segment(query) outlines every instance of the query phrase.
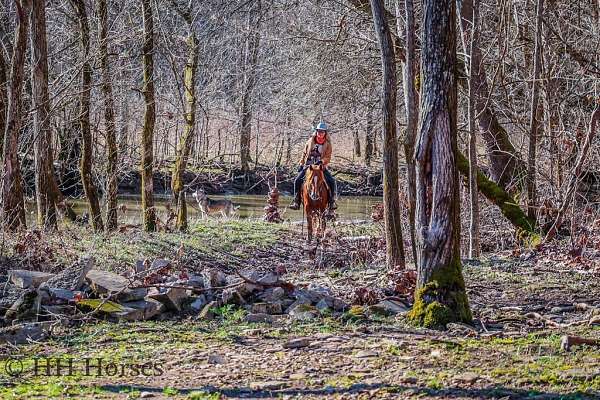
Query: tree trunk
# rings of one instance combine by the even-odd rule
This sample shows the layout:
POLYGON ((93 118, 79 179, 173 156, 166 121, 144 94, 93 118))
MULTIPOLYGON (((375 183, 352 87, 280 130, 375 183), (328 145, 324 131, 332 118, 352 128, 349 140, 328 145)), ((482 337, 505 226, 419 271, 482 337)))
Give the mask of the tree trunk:
POLYGON ((5 131, 6 125, 6 121, 8 102, 7 94, 8 80, 8 67, 2 51, 0 49, 0 160, 4 159, 3 158, 3 142, 4 144, 3 136, 5 131))
POLYGON ((93 140, 90 125, 90 103, 92 84, 92 68, 89 59, 90 39, 87 13, 84 0, 70 0, 76 12, 79 25, 81 50, 82 54, 81 59, 83 64, 82 69, 82 79, 81 84, 79 120, 82 142, 82 151, 80 163, 80 175, 86 198, 87 198, 91 225, 94 231, 103 231, 103 225, 97 190, 94 183, 92 174, 93 156, 93 140))
POLYGON ((359 136, 359 132, 357 128, 355 128, 353 132, 354 140, 354 155, 358 158, 362 157, 361 156, 361 144, 359 136))
POLYGON ((172 177, 172 189, 175 203, 178 207, 177 222, 177 228, 181 231, 187 230, 187 209, 185 205, 185 200, 181 201, 178 199, 184 190, 183 175, 187 165, 188 159, 194 139, 196 115, 196 104, 197 100, 195 92, 195 85, 198 60, 198 41, 194 34, 191 30, 194 28, 190 25, 190 33, 188 39, 188 50, 189 54, 184 73, 184 89, 187 106, 185 117, 185 123, 184 134, 180 141, 172 177))
POLYGON ((15 1, 17 16, 17 25, 15 29, 15 38, 11 63, 10 91, 8 99, 7 120, 4 134, 2 192, 2 228, 13 231, 26 226, 24 202, 20 165, 18 155, 18 143, 22 122, 21 117, 22 107, 21 103, 24 78, 24 64, 26 52, 28 25, 28 17, 31 6, 31 0, 15 1))
POLYGON ((372 109, 369 105, 367 108, 366 122, 365 137, 365 142, 364 161, 366 166, 370 166, 372 160, 374 148, 373 147, 373 137, 374 135, 373 130, 372 109))
POLYGON ((117 172, 118 152, 116 138, 114 100, 110 73, 108 53, 108 36, 107 31, 108 25, 107 4, 107 0, 98 0, 97 5, 98 20, 100 65, 102 72, 102 83, 101 87, 104 99, 104 114, 106 134, 107 154, 106 187, 106 231, 112 231, 116 229, 118 225, 117 214, 117 172))
POLYGON ((457 143, 457 106, 455 4, 444 0, 424 0, 423 5, 422 88, 420 132, 417 140, 415 156, 416 161, 417 203, 416 211, 418 251, 417 264, 417 286, 414 305, 408 317, 417 325, 439 328, 456 321, 470 323, 472 318, 464 282, 460 257, 460 209, 458 176, 456 163, 457 143))
POLYGON ((530 118, 529 143, 528 152, 527 189, 528 217, 535 221, 536 217, 537 201, 536 176, 536 163, 537 141, 540 125, 539 120, 540 116, 539 101, 539 81, 541 73, 542 49, 541 37, 544 0, 537 0, 536 11, 536 32, 534 58, 534 69, 532 87, 532 96, 530 118))
POLYGON ((469 191, 470 218, 469 223, 469 258, 474 259, 480 257, 479 211, 477 180, 477 141, 475 123, 475 99, 476 95, 474 82, 475 76, 474 53, 479 50, 479 0, 472 0, 472 6, 473 14, 471 20, 473 25, 465 26, 466 21, 461 19, 462 40, 464 53, 469 55, 468 72, 469 76, 468 85, 469 92, 468 96, 468 113, 469 135, 468 153, 469 163, 469 183, 468 187, 469 191))
MULTIPOLYGON (((493 108, 488 100, 490 96, 486 72, 480 47, 476 47, 473 51, 471 62, 474 66, 471 83, 474 87, 474 107, 475 113, 478 117, 479 128, 486 146, 486 151, 490 164, 490 171, 493 179, 503 188, 507 188, 512 183, 520 182, 526 167, 511 142, 507 132, 498 121, 493 108)), ((466 30, 473 25, 473 0, 457 0, 461 13, 460 24, 463 37, 467 34, 466 30)))
POLYGON ((151 0, 142 0, 144 41, 142 50, 143 54, 143 81, 144 83, 143 92, 145 103, 145 108, 144 121, 142 133, 142 155, 141 166, 142 188, 142 202, 143 222, 144 230, 148 232, 152 232, 156 230, 156 215, 153 198, 153 142, 155 121, 156 117, 155 112, 154 69, 153 55, 154 49, 153 13, 152 11, 151 0))
POLYGON ((384 165, 383 182, 384 214, 386 237, 386 263, 388 268, 405 267, 405 263, 401 225, 398 186, 398 150, 396 120, 396 68, 393 41, 392 42, 388 24, 385 18, 383 0, 371 0, 371 6, 373 14, 374 27, 380 44, 383 75, 382 79, 383 93, 382 105, 383 119, 383 134, 384 138, 383 149, 383 161, 384 165))
MULTIPOLYGON (((415 84, 416 82, 416 73, 418 65, 415 48, 416 40, 416 30, 414 18, 414 6, 412 0, 405 0, 405 17, 406 21, 405 32, 406 39, 405 60, 403 64, 403 69, 404 99, 406 111, 407 125, 403 143, 404 150, 407 167, 407 188, 409 204, 408 216, 413 259, 416 263, 417 257, 417 249, 415 223, 416 195, 416 170, 414 158, 414 150, 417 131, 419 109, 418 108, 418 95, 415 84)), ((400 18, 399 1, 396 0, 396 12, 397 18, 400 18)), ((398 22, 398 34, 401 38, 400 25, 398 22)))
POLYGON ((50 123, 50 104, 48 82, 48 58, 46 32, 45 1, 34 1, 32 5, 31 22, 31 46, 32 66, 31 73, 34 111, 34 127, 35 179, 37 214, 37 223, 40 228, 53 230, 57 228, 57 223, 54 191, 51 183, 54 179, 51 153, 52 137, 50 123))
POLYGON ((257 6, 258 10, 253 12, 248 12, 248 36, 246 40, 246 47, 244 61, 244 73, 242 93, 239 115, 240 160, 241 164, 241 168, 244 173, 249 172, 251 159, 250 154, 251 131, 252 111, 252 93, 254 89, 256 78, 256 69, 258 61, 258 53, 260 42, 261 5, 259 0, 257 6), (253 27, 252 22, 253 14, 255 15, 256 21, 253 27))

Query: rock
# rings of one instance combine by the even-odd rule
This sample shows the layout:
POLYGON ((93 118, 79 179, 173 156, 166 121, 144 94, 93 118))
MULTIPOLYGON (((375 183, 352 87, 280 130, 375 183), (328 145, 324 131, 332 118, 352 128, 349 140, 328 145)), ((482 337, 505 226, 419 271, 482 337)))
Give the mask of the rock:
POLYGON ((163 270, 169 268, 171 265, 171 261, 164 259, 155 259, 151 264, 151 269, 156 270, 163 270))
POLYGON ((308 287, 308 291, 311 292, 316 293, 323 296, 329 296, 333 297, 333 293, 332 293, 331 289, 328 288, 324 286, 316 284, 317 283, 310 283, 308 287))
POLYGON ((213 301, 204 306, 204 307, 198 316, 198 319, 209 320, 213 320, 215 315, 214 314, 213 309, 216 308, 218 303, 215 301, 213 301))
POLYGON ((227 285, 227 276, 220 270, 213 269, 203 273, 204 283, 204 287, 209 288, 221 287, 227 285))
POLYGON ((20 288, 25 289, 32 287, 37 288, 41 284, 56 275, 39 271, 19 270, 8 270, 8 279, 15 285, 20 288))
POLYGON ((276 274, 271 272, 261 277, 257 282, 261 284, 261 285, 265 285, 268 286, 276 284, 279 280, 279 276, 276 274))
POLYGON ((265 382, 250 382, 249 387, 253 390, 277 390, 282 389, 290 385, 286 382, 280 381, 267 381, 265 382))
POLYGON ((274 300, 279 300, 284 298, 285 296, 285 290, 281 287, 276 287, 272 289, 272 296, 274 300))
POLYGON ((315 306, 317 310, 318 310, 322 313, 323 313, 330 309, 328 302, 324 299, 321 299, 315 306))
POLYGON ((289 316, 298 321, 308 321, 313 320, 317 318, 319 314, 318 310, 314 307, 306 304, 300 304, 289 310, 289 316))
POLYGON ((251 307, 250 313, 274 314, 282 314, 282 308, 281 303, 254 303, 251 307))
POLYGON ((430 356, 434 358, 438 358, 442 356, 441 350, 437 349, 435 349, 431 351, 430 356))
POLYGON ((455 377, 456 381, 465 383, 469 384, 473 384, 474 383, 480 378, 479 375, 471 372, 467 372, 459 375, 455 377))
POLYGON ((141 391, 139 397, 142 398, 148 398, 155 397, 155 394, 151 392, 145 391, 141 391))
POLYGON ((44 290, 49 294, 51 300, 52 299, 56 299, 69 302, 70 301, 74 301, 77 292, 70 290, 58 288, 48 288, 44 290))
POLYGON ((201 295, 195 299, 189 306, 193 311, 197 312, 201 311, 203 307, 207 302, 205 295, 201 295))
POLYGON ((70 266, 66 268, 60 273, 52 277, 42 284, 40 287, 49 287, 74 291, 80 290, 85 280, 85 278, 88 272, 93 269, 95 262, 94 258, 90 257, 84 257, 74 263, 70 266))
POLYGON ((387 315, 394 315, 404 313, 410 310, 409 308, 399 301, 387 299, 369 307, 370 311, 378 314, 387 315))
POLYGON ((289 313, 298 306, 301 305, 311 305, 312 303, 310 300, 304 297, 300 297, 289 305, 286 310, 286 313, 290 314, 289 313))
POLYGON ((362 358, 369 358, 378 357, 379 354, 376 352, 368 350, 361 350, 355 354, 354 357, 357 358, 361 359, 362 358))
POLYGON ((147 269, 147 260, 136 260, 136 262, 133 269, 134 274, 139 274, 143 272, 147 269))
POLYGON ((11 306, 6 312, 4 318, 8 321, 28 319, 36 315, 36 313, 40 306, 37 291, 32 288, 24 291, 11 306))
POLYGON ((308 338, 296 338, 298 339, 293 339, 286 342, 282 345, 283 348, 288 349, 294 349, 306 347, 310 345, 312 341, 308 338))
POLYGON ((271 315, 263 313, 253 313, 246 315, 245 320, 249 323, 271 323, 275 320, 274 319, 271 315))
POLYGON ((204 288, 204 280, 202 276, 198 275, 190 274, 185 282, 183 282, 185 286, 189 286, 197 288, 204 288))
POLYGON ((149 292, 147 297, 158 301, 165 305, 167 310, 181 312, 183 302, 188 296, 185 289, 181 288, 162 288, 159 290, 149 292))
POLYGON ((208 364, 212 364, 214 365, 219 364, 223 364, 225 363, 225 359, 221 355, 215 354, 211 354, 210 356, 209 354, 208 361, 207 359, 208 364))
POLYGON ((147 293, 147 289, 143 288, 129 289, 128 287, 130 283, 128 279, 112 272, 97 270, 92 269, 86 274, 86 279, 89 283, 92 290, 98 294, 103 295, 105 294, 111 297, 116 297, 116 300, 123 301, 134 301, 143 299, 147 293))
POLYGON ((130 321, 147 320, 159 314, 165 310, 165 305, 160 302, 150 298, 131 302, 127 302, 120 304, 126 309, 123 311, 112 314, 120 319, 124 319, 130 321))
POLYGON ((233 288, 229 288, 231 289, 227 289, 223 290, 221 299, 223 304, 230 304, 241 305, 246 304, 246 302, 242 295, 235 289, 233 288))
POLYGON ((14 345, 21 344, 25 344, 31 341, 36 341, 45 337, 48 332, 46 328, 47 324, 33 323, 23 324, 0 329, 0 344, 9 343, 14 345))

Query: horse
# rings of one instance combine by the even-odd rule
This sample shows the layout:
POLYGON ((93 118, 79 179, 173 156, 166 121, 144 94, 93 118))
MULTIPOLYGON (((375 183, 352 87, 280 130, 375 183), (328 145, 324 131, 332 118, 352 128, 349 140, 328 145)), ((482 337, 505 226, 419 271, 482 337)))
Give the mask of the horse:
POLYGON ((317 224, 317 233, 320 238, 324 234, 326 222, 325 215, 329 200, 329 191, 325 179, 322 164, 313 164, 308 165, 302 190, 302 194, 304 210, 307 220, 307 241, 311 243, 313 235, 313 224, 317 224))

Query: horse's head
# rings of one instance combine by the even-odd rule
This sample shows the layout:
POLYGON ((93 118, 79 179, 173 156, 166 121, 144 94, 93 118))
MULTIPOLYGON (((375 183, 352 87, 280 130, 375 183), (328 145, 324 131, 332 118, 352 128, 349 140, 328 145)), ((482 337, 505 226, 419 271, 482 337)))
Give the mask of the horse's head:
POLYGON ((322 199, 323 190, 321 189, 325 189, 326 194, 325 178, 324 177, 322 164, 311 164, 308 169, 307 174, 308 192, 310 199, 314 201, 318 201, 322 199))

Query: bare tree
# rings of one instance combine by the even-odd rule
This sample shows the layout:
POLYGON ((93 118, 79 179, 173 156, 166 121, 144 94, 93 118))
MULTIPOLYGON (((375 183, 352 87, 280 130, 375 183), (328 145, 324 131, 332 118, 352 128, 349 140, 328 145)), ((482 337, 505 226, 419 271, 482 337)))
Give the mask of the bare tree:
POLYGON ((445 327, 446 323, 454 321, 470 322, 472 318, 463 279, 460 255, 460 210, 458 176, 456 164, 457 142, 457 96, 455 4, 444 0, 423 0, 422 89, 420 130, 417 140, 415 156, 416 160, 417 203, 416 212, 418 249, 417 268, 417 286, 414 305, 408 317, 417 324, 429 327, 445 327))
POLYGON ((371 7, 373 14, 374 25, 380 46, 383 74, 382 78, 383 92, 382 106, 383 118, 383 134, 384 138, 383 149, 384 189, 383 187, 385 232, 386 240, 386 263, 389 268, 399 267, 405 268, 405 261, 401 225, 398 185, 398 150, 396 120, 396 69, 394 49, 388 24, 385 18, 383 0, 371 0, 371 7))
POLYGON ((156 212, 154 207, 153 192, 153 144, 155 121, 156 120, 154 84, 154 61, 153 57, 154 49, 154 31, 153 16, 151 0, 142 0, 144 41, 143 46, 143 80, 144 84, 143 91, 145 103, 144 123, 142 133, 142 158, 141 165, 142 187, 142 201, 143 223, 145 231, 151 232, 156 230, 156 212))
POLYGON ((24 202, 20 164, 18 156, 18 149, 19 135, 22 124, 22 93, 24 78, 24 66, 27 42, 28 24, 28 17, 31 7, 31 0, 15 1, 17 16, 17 23, 13 48, 13 54, 11 62, 11 70, 7 112, 7 119, 4 136, 2 189, 2 228, 9 230, 14 230, 26 227, 24 202))
POLYGON ((89 57, 90 51, 90 39, 89 26, 86 8, 84 0, 70 0, 76 12, 79 28, 82 66, 81 73, 81 89, 79 99, 79 122, 81 134, 82 150, 80 164, 80 171, 81 179, 88 204, 91 225, 94 231, 103 231, 103 224, 97 190, 92 176, 93 162, 93 141, 90 124, 90 104, 92 84, 92 69, 89 57))
POLYGON ((112 231, 118 227, 117 212, 117 170, 118 152, 116 140, 116 131, 114 101, 110 71, 108 45, 108 19, 107 0, 97 0, 97 4, 100 66, 102 73, 102 82, 101 86, 104 102, 104 120, 106 132, 107 155, 106 178, 106 231, 112 231))
POLYGON ((31 16, 31 48, 32 64, 31 69, 32 81, 33 103, 35 107, 34 120, 35 184, 36 190, 37 220, 38 226, 47 229, 56 229, 57 225, 55 198, 52 183, 54 179, 51 152, 52 138, 50 124, 50 103, 48 81, 48 58, 46 30, 45 1, 33 1, 31 16))

